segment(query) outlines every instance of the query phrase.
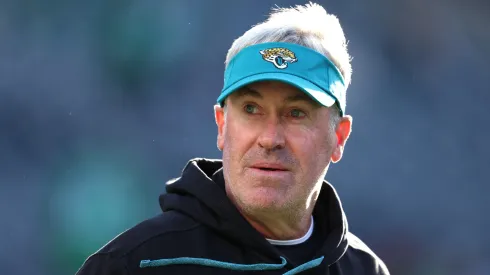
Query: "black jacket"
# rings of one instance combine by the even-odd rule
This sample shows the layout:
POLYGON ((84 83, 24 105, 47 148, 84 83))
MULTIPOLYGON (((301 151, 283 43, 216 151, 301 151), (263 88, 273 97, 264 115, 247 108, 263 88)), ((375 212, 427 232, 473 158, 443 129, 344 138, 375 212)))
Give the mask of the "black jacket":
POLYGON ((212 274, 216 275, 225 274, 301 274, 362 275, 389 274, 383 262, 363 243, 348 231, 347 221, 334 188, 325 182, 314 210, 315 224, 327 232, 314 258, 305 263, 293 263, 270 243, 244 219, 225 194, 222 181, 213 181, 222 166, 222 162, 217 160, 195 159, 190 161, 184 169, 181 177, 168 183, 166 187, 166 193, 160 196, 160 205, 163 212, 157 216, 142 222, 118 236, 88 258, 79 270, 77 275, 154 274, 194 274, 199 275, 212 274))

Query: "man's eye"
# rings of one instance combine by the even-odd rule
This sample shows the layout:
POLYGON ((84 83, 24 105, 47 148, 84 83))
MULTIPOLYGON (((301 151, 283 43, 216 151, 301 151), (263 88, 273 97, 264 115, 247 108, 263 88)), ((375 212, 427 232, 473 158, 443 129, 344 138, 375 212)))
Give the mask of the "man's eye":
POLYGON ((306 114, 302 111, 298 109, 294 109, 290 111, 290 116, 294 118, 302 118, 306 116, 306 114))
POLYGON ((255 114, 259 111, 258 110, 257 106, 250 104, 248 104, 244 106, 245 113, 246 112, 250 114, 255 114))

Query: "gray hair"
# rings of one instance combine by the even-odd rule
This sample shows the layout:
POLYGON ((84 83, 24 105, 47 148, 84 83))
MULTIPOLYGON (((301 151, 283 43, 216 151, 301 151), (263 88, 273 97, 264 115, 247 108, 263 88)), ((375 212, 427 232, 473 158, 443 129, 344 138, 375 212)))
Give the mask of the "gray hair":
POLYGON ((245 47, 261 43, 272 42, 285 42, 298 44, 312 49, 322 54, 328 58, 337 66, 344 78, 347 86, 351 83, 352 68, 350 63, 351 58, 347 50, 347 43, 341 26, 337 17, 332 14, 328 14, 322 6, 310 2, 304 6, 299 6, 288 8, 274 8, 267 20, 254 26, 234 41, 227 54, 225 64, 228 65, 231 59, 240 51, 245 47))
MULTIPOLYGON (((352 70, 351 63, 351 58, 347 50, 347 42, 343 31, 338 19, 335 15, 329 13, 321 6, 311 2, 303 6, 299 6, 288 8, 273 8, 267 20, 254 26, 234 41, 227 54, 225 64, 227 66, 232 58, 245 47, 261 43, 272 42, 285 42, 298 44, 312 49, 324 55, 335 64, 341 73, 345 81, 346 89, 351 81, 352 70)), ((336 127, 340 119, 339 109, 335 105, 329 108, 332 110, 331 121, 332 127, 336 127)))

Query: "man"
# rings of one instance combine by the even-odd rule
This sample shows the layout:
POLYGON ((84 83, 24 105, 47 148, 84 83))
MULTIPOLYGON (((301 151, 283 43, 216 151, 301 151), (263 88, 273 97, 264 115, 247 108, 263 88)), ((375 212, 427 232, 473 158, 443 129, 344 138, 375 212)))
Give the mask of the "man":
POLYGON ((214 109, 218 131, 217 146, 223 153, 223 160, 193 159, 186 165, 180 178, 166 184, 166 193, 160 196, 160 203, 163 213, 136 226, 117 237, 88 259, 79 270, 78 275, 141 274, 241 274, 250 272, 256 274, 389 274, 385 264, 362 242, 348 231, 347 221, 334 188, 324 180, 330 163, 339 161, 351 131, 352 118, 345 114, 346 90, 351 78, 350 60, 343 31, 336 17, 328 14, 320 5, 310 4, 294 8, 274 10, 268 20, 252 28, 234 42, 227 55, 224 87, 214 109))

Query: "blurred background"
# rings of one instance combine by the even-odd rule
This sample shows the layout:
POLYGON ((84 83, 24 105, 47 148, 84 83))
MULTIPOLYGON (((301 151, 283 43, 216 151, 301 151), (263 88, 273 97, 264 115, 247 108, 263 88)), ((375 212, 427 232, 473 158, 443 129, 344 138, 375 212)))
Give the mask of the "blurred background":
MULTIPOLYGON (((223 1, 177 0, 169 1, 90 0, 82 1, 44 0, 0 0, 0 207, 0 274, 58 275, 75 273, 86 258, 119 233, 160 212, 157 195, 164 191, 165 180, 178 176, 188 160, 195 157, 219 158, 212 107, 222 87, 225 55, 232 42, 252 25, 264 20, 271 7, 277 4, 281 7, 307 3, 299 0, 223 1)), ((490 68, 490 2, 486 0, 343 0, 317 1, 338 16, 348 39, 354 72, 348 95, 347 112, 353 116, 353 132, 342 161, 332 166, 327 177, 340 194, 353 232, 359 236, 384 260, 393 274, 458 274, 473 275, 490 274, 489 196, 490 186, 490 68)))

